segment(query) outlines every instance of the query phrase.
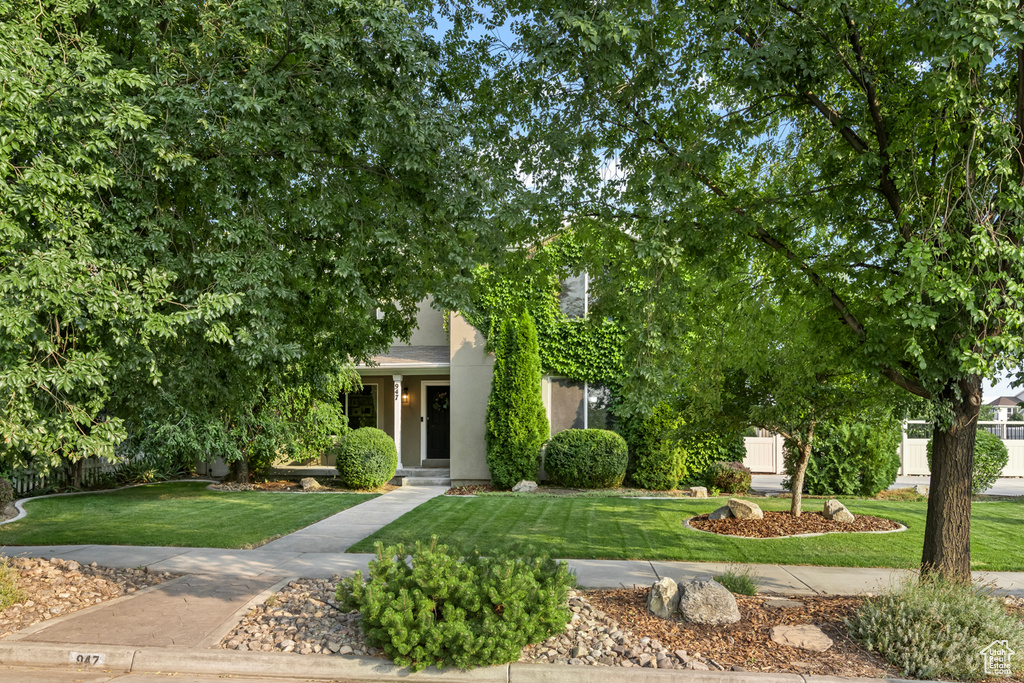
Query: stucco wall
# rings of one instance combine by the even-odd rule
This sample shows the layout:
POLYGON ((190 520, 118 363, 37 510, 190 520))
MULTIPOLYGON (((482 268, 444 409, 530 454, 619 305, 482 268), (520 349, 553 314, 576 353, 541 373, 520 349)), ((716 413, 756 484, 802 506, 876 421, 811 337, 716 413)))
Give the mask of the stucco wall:
POLYGON ((487 400, 490 393, 494 359, 493 355, 484 351, 485 341, 482 334, 464 320, 460 314, 452 313, 450 326, 451 338, 451 381, 453 387, 451 401, 452 426, 451 433, 451 477, 454 484, 473 481, 490 481, 490 474, 487 466, 484 437, 487 400))
POLYGON ((417 328, 413 332, 410 339, 410 345, 417 346, 448 346, 448 336, 444 328, 443 313, 431 307, 432 298, 428 298, 420 302, 417 317, 417 328))

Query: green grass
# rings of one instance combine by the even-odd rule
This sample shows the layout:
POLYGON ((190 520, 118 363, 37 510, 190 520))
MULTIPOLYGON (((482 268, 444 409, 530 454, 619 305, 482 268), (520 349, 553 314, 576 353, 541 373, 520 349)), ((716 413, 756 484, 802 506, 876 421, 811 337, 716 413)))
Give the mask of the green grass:
POLYGON ((146 485, 112 492, 58 497, 31 501, 26 504, 27 516, 23 519, 0 527, 0 545, 44 545, 89 544, 237 548, 254 547, 279 536, 289 533, 372 498, 377 494, 300 494, 248 491, 244 492, 221 492, 206 490, 207 483, 188 482, 146 485))
MULTIPOLYGON (((471 498, 438 497, 429 501, 350 548, 351 552, 372 552, 375 542, 411 544, 434 533, 446 542, 486 551, 511 546, 527 546, 559 558, 671 560, 865 567, 916 567, 920 563, 927 502, 844 500, 851 512, 888 518, 908 526, 908 531, 889 534, 831 534, 817 537, 761 540, 721 536, 685 529, 681 522, 690 516, 710 512, 725 503, 725 499, 685 499, 641 500, 625 498, 496 497, 471 498)), ((1024 533, 1024 501, 983 501, 972 504, 972 568, 995 571, 1024 571, 1024 556, 1018 544, 1024 533)), ((764 510, 787 510, 790 502, 784 499, 756 499, 764 510)), ((820 501, 808 501, 805 510, 820 510, 820 501)))
POLYGON ((740 568, 734 567, 721 574, 714 576, 715 580, 733 593, 750 596, 756 595, 758 589, 757 582, 757 578, 750 567, 740 568))

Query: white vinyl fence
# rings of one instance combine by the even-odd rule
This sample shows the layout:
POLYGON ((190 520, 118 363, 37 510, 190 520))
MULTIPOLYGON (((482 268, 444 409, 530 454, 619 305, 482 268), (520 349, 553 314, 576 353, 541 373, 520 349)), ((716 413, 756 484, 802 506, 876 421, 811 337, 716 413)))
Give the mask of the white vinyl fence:
MULTIPOLYGON (((772 474, 781 474, 785 472, 783 457, 783 440, 781 436, 758 429, 757 436, 745 437, 746 455, 744 464, 755 473, 772 474)), ((901 467, 898 475, 930 475, 927 460, 926 444, 931 437, 931 424, 924 421, 912 420, 906 423, 900 447, 901 467)), ((1024 477, 1024 422, 984 421, 979 423, 979 428, 990 432, 1002 439, 1008 450, 1009 460, 1001 475, 1005 477, 1024 477)))

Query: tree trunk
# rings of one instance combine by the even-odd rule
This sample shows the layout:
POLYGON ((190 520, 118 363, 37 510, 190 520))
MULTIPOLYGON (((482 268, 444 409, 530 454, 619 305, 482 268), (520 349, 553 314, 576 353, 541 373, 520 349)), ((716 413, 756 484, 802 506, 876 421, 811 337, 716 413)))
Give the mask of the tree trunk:
POLYGON ((799 519, 802 513, 802 490, 804 483, 806 469, 812 452, 812 443, 814 428, 813 424, 807 429, 806 438, 802 438, 798 444, 798 457, 795 471, 792 482, 791 515, 799 519))
POLYGON ((947 579, 960 582, 970 581, 970 521, 975 438, 981 402, 981 377, 970 376, 958 382, 959 396, 950 388, 941 396, 953 407, 953 421, 947 426, 936 424, 933 433, 931 476, 921 569, 922 573, 939 575, 947 579))
POLYGON ((233 479, 240 484, 249 484, 249 470, 247 457, 243 454, 241 458, 232 463, 233 479))

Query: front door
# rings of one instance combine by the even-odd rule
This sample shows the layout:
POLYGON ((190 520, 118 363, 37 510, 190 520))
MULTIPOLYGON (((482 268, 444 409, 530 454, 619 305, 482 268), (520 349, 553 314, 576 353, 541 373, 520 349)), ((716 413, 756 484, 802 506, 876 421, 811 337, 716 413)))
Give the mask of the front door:
POLYGON ((424 387, 425 404, 424 408, 425 416, 425 459, 450 459, 450 420, 449 416, 450 396, 450 385, 429 384, 424 387))

